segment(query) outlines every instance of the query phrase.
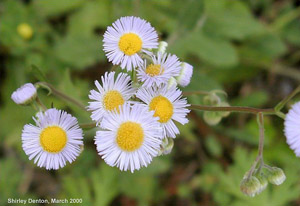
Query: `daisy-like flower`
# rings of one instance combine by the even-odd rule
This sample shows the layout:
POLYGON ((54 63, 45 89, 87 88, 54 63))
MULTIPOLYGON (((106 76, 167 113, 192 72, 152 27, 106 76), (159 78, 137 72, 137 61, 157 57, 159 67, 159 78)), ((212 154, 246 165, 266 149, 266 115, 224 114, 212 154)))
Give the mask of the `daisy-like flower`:
POLYGON ((176 77, 177 82, 180 86, 184 87, 188 85, 190 83, 192 75, 193 75, 193 66, 185 62, 182 62, 181 66, 181 70, 179 76, 176 77))
POLYGON ((56 170, 65 166, 67 161, 70 163, 74 161, 80 153, 80 146, 83 145, 83 131, 79 126, 76 118, 69 114, 64 111, 55 109, 49 109, 44 112, 40 112, 35 116, 38 118, 33 118, 36 123, 36 126, 31 124, 25 124, 22 134, 22 145, 24 152, 29 156, 29 160, 34 159, 34 163, 41 167, 45 167, 47 170, 54 169, 56 170))
POLYGON ((168 82, 171 77, 178 76, 180 72, 181 68, 180 63, 177 56, 165 53, 158 52, 157 56, 154 55, 150 58, 152 58, 152 63, 149 64, 146 60, 145 60, 143 65, 138 68, 137 73, 138 80, 139 80, 144 83, 143 86, 147 87, 156 86, 160 86, 162 83, 165 84, 168 82))
POLYGON ((119 106, 124 104, 134 94, 136 90, 131 86, 131 80, 129 76, 124 73, 120 73, 117 77, 115 81, 114 77, 116 72, 111 72, 109 73, 107 72, 101 77, 102 87, 98 81, 94 81, 98 91, 91 89, 89 97, 94 102, 89 102, 88 110, 92 111, 91 119, 98 123, 102 120, 104 115, 108 112, 119 108, 119 106))
POLYGON ((136 67, 143 62, 141 58, 138 53, 141 52, 145 52, 147 53, 146 49, 150 49, 157 48, 158 44, 158 36, 156 32, 153 27, 149 23, 144 20, 137 17, 130 16, 132 17, 122 17, 114 22, 111 26, 108 27, 106 32, 105 32, 103 41, 104 43, 104 50, 109 61, 116 65, 120 65, 122 69, 127 68, 128 71, 132 70, 132 67, 136 67))
POLYGON ((162 135, 162 129, 157 121, 158 118, 153 117, 153 112, 150 112, 143 104, 134 104, 132 107, 130 104, 126 104, 120 107, 119 112, 115 111, 109 112, 105 117, 101 123, 102 131, 97 131, 95 138, 95 143, 100 156, 104 159, 107 164, 111 166, 117 166, 122 171, 130 170, 132 172, 135 170, 139 170, 141 167, 146 166, 152 161, 152 158, 158 155, 158 151, 160 147, 162 135))
POLYGON ((179 131, 175 124, 173 120, 174 120, 182 124, 188 123, 187 115, 190 111, 186 107, 190 106, 185 98, 181 98, 182 92, 175 87, 168 89, 168 85, 162 85, 161 87, 157 88, 152 87, 148 88, 142 88, 138 90, 136 96, 144 102, 147 106, 150 111, 154 111, 154 117, 159 117, 159 122, 163 128, 163 137, 170 137, 175 138, 179 131))
POLYGON ((284 131, 287 141, 287 142, 290 147, 299 158, 300 156, 300 102, 294 104, 286 116, 284 124, 285 128, 284 131))
POLYGON ((35 86, 31 83, 27 83, 25 84, 12 93, 11 98, 16 104, 23 105, 29 104, 33 100, 37 97, 37 91, 35 86))

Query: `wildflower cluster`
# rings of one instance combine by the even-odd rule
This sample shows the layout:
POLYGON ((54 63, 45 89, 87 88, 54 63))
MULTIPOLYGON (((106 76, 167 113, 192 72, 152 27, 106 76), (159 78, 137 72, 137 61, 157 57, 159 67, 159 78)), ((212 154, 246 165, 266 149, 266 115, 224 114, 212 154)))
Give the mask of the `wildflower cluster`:
POLYGON ((169 149, 167 142, 172 142, 171 138, 175 138, 180 132, 174 122, 178 122, 184 124, 188 122, 187 115, 189 113, 187 100, 182 97, 182 92, 176 87, 177 83, 184 86, 189 84, 192 73, 193 67, 186 63, 180 62, 176 55, 165 53, 167 44, 163 42, 159 44, 157 34, 153 27, 146 21, 136 17, 123 17, 113 23, 113 26, 108 28, 104 35, 104 49, 109 61, 121 67, 123 72, 117 74, 114 72, 107 72, 101 78, 101 83, 94 81, 97 89, 91 91, 89 97, 92 101, 89 103, 88 110, 92 111, 91 118, 96 121, 99 128, 95 138, 95 142, 98 152, 108 165, 119 167, 122 170, 129 170, 133 171, 149 164, 153 158, 159 154, 165 154, 168 152, 160 150, 169 149), (169 83, 172 77, 175 81, 170 85, 169 83))
MULTIPOLYGON (((104 37, 104 50, 109 61, 121 67, 121 72, 117 73, 113 71, 107 72, 102 76, 100 81, 95 81, 96 90, 91 90, 89 96, 90 100, 87 110, 91 112, 91 119, 96 122, 98 130, 95 137, 95 142, 98 153, 109 166, 117 166, 121 170, 128 170, 132 172, 146 166, 158 155, 170 153, 173 146, 173 139, 180 133, 175 123, 185 124, 189 121, 186 116, 189 112, 187 100, 182 97, 182 92, 177 88, 177 84, 184 86, 189 84, 193 71, 193 67, 186 63, 180 62, 177 56, 166 53, 167 42, 158 42, 158 36, 154 28, 146 21, 136 17, 122 17, 107 28, 104 37)), ((66 162, 73 162, 80 153, 83 142, 83 132, 79 126, 76 118, 65 112, 54 108, 46 109, 37 96, 37 88, 30 83, 23 86, 12 94, 12 98, 17 104, 24 105, 32 104, 41 108, 34 119, 36 126, 29 124, 24 126, 22 137, 24 152, 39 166, 48 169, 58 169, 65 166, 66 162)))
MULTIPOLYGON (((290 148, 294 150, 296 156, 300 156, 300 132, 299 128, 300 110, 300 103, 295 104, 286 116, 281 111, 285 104, 300 92, 300 87, 280 102, 272 109, 263 109, 235 106, 231 106, 219 96, 224 91, 214 90, 209 92, 203 91, 197 91, 193 94, 204 94, 204 105, 189 105, 182 92, 178 87, 185 87, 190 83, 193 72, 193 66, 185 62, 181 62, 176 55, 167 53, 167 42, 158 41, 158 36, 154 28, 147 22, 137 17, 122 17, 109 26, 104 35, 103 48, 109 62, 121 68, 117 71, 106 72, 100 79, 95 81, 95 89, 90 90, 89 97, 90 101, 87 107, 68 96, 56 90, 49 83, 41 82, 35 84, 27 83, 12 93, 11 98, 18 105, 31 105, 39 111, 33 118, 36 124, 26 124, 23 129, 22 136, 22 147, 29 159, 34 159, 34 163, 47 169, 58 169, 64 167, 67 162, 72 163, 81 152, 83 147, 83 132, 76 118, 64 111, 53 108, 48 109, 39 98, 37 92, 38 88, 42 86, 67 101, 71 101, 91 113, 91 117, 97 130, 95 137, 95 143, 98 153, 108 165, 117 167, 123 171, 129 170, 133 172, 150 164, 153 158, 160 155, 170 154, 174 144, 174 139, 180 132, 176 124, 188 124, 187 116, 191 108, 204 111, 203 118, 210 125, 215 125, 232 112, 245 112, 257 115, 259 128, 259 142, 258 155, 252 166, 242 180, 240 188, 243 193, 249 196, 254 196, 262 192, 269 183, 276 185, 282 184, 286 178, 284 172, 279 168, 266 165, 263 160, 264 128, 263 116, 267 114, 274 115, 285 119, 285 134, 290 148)), ((24 26, 18 30, 21 33, 29 29, 24 26)), ((30 31, 25 34, 26 38, 30 38, 30 31)))

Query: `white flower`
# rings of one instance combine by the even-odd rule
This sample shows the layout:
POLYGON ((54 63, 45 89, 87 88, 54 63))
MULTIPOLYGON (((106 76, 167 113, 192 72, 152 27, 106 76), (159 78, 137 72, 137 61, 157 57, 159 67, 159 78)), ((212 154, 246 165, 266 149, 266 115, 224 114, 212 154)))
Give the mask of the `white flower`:
POLYGON ((40 112, 36 115, 37 119, 33 118, 36 123, 36 126, 31 124, 25 124, 22 134, 22 145, 23 149, 28 156, 30 160, 34 158, 34 162, 40 167, 44 167, 48 170, 53 169, 57 169, 61 168, 65 166, 67 161, 70 163, 74 161, 80 153, 80 146, 83 145, 83 134, 82 130, 78 125, 77 119, 64 111, 55 109, 49 109, 44 112, 40 112))
POLYGON ((37 95, 37 91, 34 85, 30 83, 27 83, 25 84, 12 93, 11 98, 16 104, 24 105, 28 104, 33 100, 35 99, 37 95))
POLYGON ((138 68, 137 72, 138 80, 144 83, 143 86, 149 87, 154 86, 160 86, 163 82, 163 84, 167 84, 170 78, 179 75, 181 67, 180 68, 180 63, 177 56, 165 53, 163 54, 159 52, 158 52, 157 56, 152 55, 152 62, 150 63, 145 60, 144 59, 144 64, 138 68))
POLYGON ((153 27, 149 23, 144 20, 137 17, 130 16, 132 17, 122 17, 114 22, 111 26, 108 27, 106 32, 105 32, 103 41, 104 43, 104 50, 109 61, 116 65, 120 65, 122 69, 127 68, 128 71, 132 70, 132 67, 136 67, 142 63, 142 59, 138 53, 141 52, 149 52, 145 49, 157 48, 158 44, 158 36, 156 32, 153 27))
POLYGON ((186 86, 190 83, 192 75, 193 75, 193 66, 185 62, 182 62, 181 66, 181 70, 179 76, 175 79, 177 79, 177 83, 181 86, 185 87, 186 86))
POLYGON ((114 77, 116 72, 109 72, 111 73, 106 72, 101 78, 102 86, 100 85, 98 81, 94 81, 98 91, 91 89, 89 97, 94 102, 89 102, 88 110, 92 111, 91 119, 99 123, 102 119, 104 115, 108 112, 119 108, 119 106, 124 104, 134 94, 136 90, 131 86, 131 80, 129 76, 124 73, 120 73, 117 77, 115 81, 114 77))
POLYGON ((111 166, 116 166, 123 171, 129 170, 132 172, 135 170, 139 170, 141 167, 146 166, 151 162, 153 157, 157 156, 160 147, 162 135, 162 130, 156 118, 153 117, 153 112, 150 112, 144 105, 136 104, 131 107, 128 103, 119 108, 119 112, 114 111, 107 114, 101 123, 101 127, 105 130, 101 131, 97 131, 95 138, 95 143, 100 156, 104 159, 107 164, 111 166))
POLYGON ((174 120, 182 124, 188 123, 188 119, 186 117, 190 110, 189 111, 186 107, 190 106, 185 98, 181 98, 182 93, 178 88, 174 87, 168 89, 167 85, 163 85, 158 88, 149 87, 151 88, 142 88, 138 90, 136 96, 144 102, 148 106, 149 110, 155 110, 154 116, 160 118, 158 120, 163 128, 163 133, 164 137, 170 137, 175 138, 179 131, 175 124, 173 120, 174 120))
POLYGON ((286 116, 284 124, 285 128, 284 130, 288 145, 289 145, 291 149, 295 151, 296 156, 300 157, 300 102, 299 102, 295 104, 294 104, 286 116))

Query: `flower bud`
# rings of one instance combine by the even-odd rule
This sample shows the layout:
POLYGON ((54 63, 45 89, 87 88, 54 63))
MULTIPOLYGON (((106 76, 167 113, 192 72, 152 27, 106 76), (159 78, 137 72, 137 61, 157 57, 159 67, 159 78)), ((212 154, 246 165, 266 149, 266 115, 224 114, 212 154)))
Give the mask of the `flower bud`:
POLYGON ((253 197, 257 194, 258 194, 261 188, 261 186, 260 182, 256 177, 252 176, 251 177, 243 179, 240 185, 240 189, 244 194, 248 196, 253 197))
POLYGON ((33 33, 33 31, 30 25, 26 23, 21 23, 23 24, 19 24, 17 28, 17 30, 20 36, 26 40, 28 40, 32 37, 33 33))
POLYGON ((182 62, 181 65, 181 70, 179 76, 176 77, 177 82, 180 86, 184 87, 188 85, 190 83, 192 75, 193 75, 193 66, 185 62, 182 62))
POLYGON ((283 183, 285 181, 286 177, 282 169, 275 167, 273 167, 269 170, 267 178, 270 183, 275 185, 279 185, 283 183))
POLYGON ((35 86, 33 84, 29 83, 25 84, 12 93, 11 98, 16 104, 23 105, 27 105, 29 104, 36 99, 37 95, 37 91, 35 86))
POLYGON ((265 190, 268 184, 268 181, 266 177, 263 173, 259 173, 254 176, 259 180, 261 186, 260 189, 257 194, 261 193, 264 189, 265 190))
POLYGON ((166 49, 168 45, 168 43, 164 41, 160 41, 158 47, 158 52, 163 53, 161 54, 165 53, 166 49))
POLYGON ((221 100, 219 96, 214 93, 210 93, 210 94, 203 97, 203 103, 206 105, 218 106, 221 102, 221 100))
POLYGON ((176 87, 177 85, 176 79, 173 77, 171 77, 168 82, 168 89, 173 88, 171 87, 176 87))
POLYGON ((158 152, 158 156, 163 155, 161 154, 165 155, 169 154, 172 150, 174 145, 174 142, 173 138, 167 137, 168 138, 164 138, 162 141, 161 147, 159 151, 158 152))
POLYGON ((206 123, 212 126, 216 125, 217 124, 221 121, 222 117, 219 113, 220 112, 217 112, 205 111, 203 115, 203 118, 206 123))

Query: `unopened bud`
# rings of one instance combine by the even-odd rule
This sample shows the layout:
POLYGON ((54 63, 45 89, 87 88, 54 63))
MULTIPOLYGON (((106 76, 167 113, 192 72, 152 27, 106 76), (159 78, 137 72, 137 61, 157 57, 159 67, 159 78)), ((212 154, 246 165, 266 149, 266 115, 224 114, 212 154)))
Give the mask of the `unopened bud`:
POLYGON ((35 86, 31 83, 27 83, 25 84, 12 93, 11 98, 16 104, 23 105, 27 105, 31 103, 36 99, 37 95, 37 91, 35 86))
POLYGON ((19 24, 17 28, 17 30, 20 36, 27 40, 31 38, 33 34, 33 31, 30 25, 26 23, 21 23, 23 24, 19 24))
POLYGON ((172 150, 174 145, 174 142, 173 138, 167 137, 168 138, 164 138, 162 141, 161 147, 159 151, 158 152, 158 156, 163 155, 161 154, 165 155, 169 154, 172 150))
POLYGON ((161 54, 165 53, 166 49, 168 45, 168 43, 164 41, 160 41, 158 47, 158 52, 163 53, 161 54))
POLYGON ((217 124, 221 121, 222 117, 219 113, 220 112, 216 112, 206 111, 203 113, 203 118, 206 123, 212 126, 217 124))
POLYGON ((280 185, 281 184, 285 181, 286 177, 282 169, 276 167, 272 167, 269 171, 267 177, 268 181, 272 184, 276 185, 280 185))
POLYGON ((260 182, 256 177, 252 176, 251 177, 243 179, 240 185, 240 189, 244 194, 248 196, 253 197, 257 194, 258 194, 261 188, 261 186, 260 182))
POLYGON ((185 62, 182 62, 181 66, 181 70, 179 76, 176 77, 177 82, 180 86, 184 87, 188 85, 190 83, 192 75, 193 75, 193 66, 185 62))
POLYGON ((260 174, 256 174, 255 176, 259 181, 261 186, 259 191, 257 192, 260 193, 264 190, 265 190, 268 184, 268 181, 266 177, 263 173, 258 173, 260 174))
POLYGON ((214 93, 210 93, 210 94, 203 97, 203 102, 205 105, 209 105, 216 106, 220 104, 221 102, 221 100, 219 96, 214 93))
POLYGON ((176 79, 173 77, 171 77, 168 82, 168 89, 173 88, 171 87, 176 87, 177 85, 176 79))

